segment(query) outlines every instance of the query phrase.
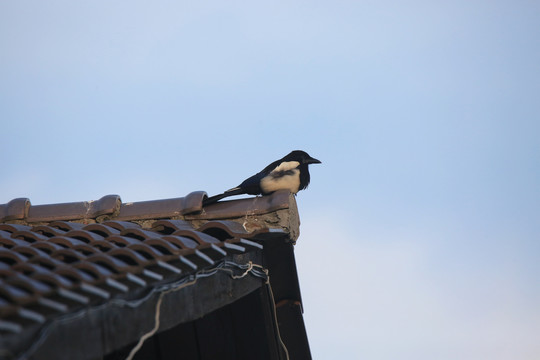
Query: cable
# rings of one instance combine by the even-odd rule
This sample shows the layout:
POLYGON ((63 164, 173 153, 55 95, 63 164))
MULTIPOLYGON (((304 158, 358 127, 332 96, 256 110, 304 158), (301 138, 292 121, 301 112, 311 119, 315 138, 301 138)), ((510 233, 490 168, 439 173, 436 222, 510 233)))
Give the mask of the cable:
MULTIPOLYGON (((246 270, 240 275, 234 275, 233 269, 219 266, 208 273, 202 272, 203 276, 209 274, 213 275, 220 271, 228 272, 232 279, 241 279, 251 273, 268 281, 268 270, 263 268, 261 265, 253 264, 253 262, 249 260, 248 264, 242 265, 229 261, 224 261, 221 264, 246 270), (260 269, 260 271, 256 271, 255 268, 260 269)), ((154 335, 159 330, 160 324, 160 310, 163 297, 167 294, 195 284, 198 278, 197 276, 193 281, 186 283, 174 288, 169 289, 160 293, 160 295, 156 303, 155 316, 155 323, 154 328, 142 335, 138 342, 132 349, 126 360, 132 360, 133 358, 140 349, 146 340, 154 335)), ((278 336, 286 352, 287 351, 279 335, 279 328, 278 330, 278 336)), ((275 311, 275 306, 272 294, 272 303, 274 307, 274 316, 276 316, 275 311)), ((276 324, 277 326, 277 317, 275 317, 276 324)), ((287 354, 287 360, 288 358, 288 352, 287 354)))
MULTIPOLYGON (((260 265, 254 264, 250 261, 245 264, 240 264, 230 261, 221 261, 213 268, 203 270, 185 277, 175 282, 166 284, 153 288, 144 296, 138 299, 127 300, 125 299, 113 299, 103 304, 97 306, 84 308, 76 312, 64 315, 54 320, 48 324, 41 330, 39 335, 28 349, 17 357, 20 360, 28 359, 36 352, 56 326, 59 326, 85 316, 90 312, 102 310, 103 308, 112 306, 136 308, 146 301, 155 294, 159 292, 159 297, 156 303, 154 327, 149 331, 141 336, 137 344, 130 353, 128 359, 132 359, 133 357, 147 339, 153 335, 159 330, 160 322, 159 316, 161 304, 164 296, 167 294, 195 284, 198 279, 210 277, 220 272, 226 272, 234 279, 240 279, 250 274, 263 279, 266 281, 268 278, 267 270, 260 265), (238 276, 234 270, 239 270, 243 272, 238 276)), ((7 350, 0 349, 2 352, 7 350)))
MULTIPOLYGON (((280 343, 285 353, 286 357, 287 360, 289 360, 289 355, 288 350, 280 335, 279 326, 277 315, 277 309, 276 309, 274 297, 271 285, 270 284, 270 277, 268 276, 266 281, 265 284, 266 284, 271 297, 271 301, 274 318, 277 334, 280 343)), ((265 272, 268 273, 268 270, 265 269, 265 272)))
POLYGON ((152 336, 158 331, 160 324, 160 311, 161 305, 164 295, 173 291, 176 291, 188 286, 195 284, 198 280, 196 279, 192 281, 184 284, 176 288, 165 291, 160 293, 159 297, 156 303, 155 318, 155 324, 153 329, 143 335, 139 340, 135 347, 131 351, 126 360, 132 360, 135 355, 140 349, 145 341, 152 336))

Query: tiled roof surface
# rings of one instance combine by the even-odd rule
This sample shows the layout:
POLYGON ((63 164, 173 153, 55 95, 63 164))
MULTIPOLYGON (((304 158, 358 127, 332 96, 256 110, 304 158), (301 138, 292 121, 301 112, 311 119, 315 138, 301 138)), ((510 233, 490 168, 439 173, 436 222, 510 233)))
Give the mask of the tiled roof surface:
POLYGON ((17 199, 0 206, 0 358, 3 352, 15 354, 34 341, 46 325, 54 320, 82 309, 109 303, 115 299, 132 299, 160 286, 184 278, 208 268, 216 268, 232 260, 250 253, 260 253, 266 240, 280 236, 295 240, 295 236, 288 227, 262 225, 256 215, 295 207, 294 198, 287 193, 276 193, 271 196, 224 202, 202 208, 205 192, 196 192, 182 198, 123 204, 117 195, 106 196, 97 201, 33 206, 28 199, 17 199), (215 220, 225 218, 238 221, 215 220))
POLYGON ((236 222, 207 222, 198 232, 183 220, 161 220, 154 222, 152 229, 146 230, 133 223, 118 221, 110 221, 100 224, 85 224, 59 221, 50 224, 32 227, 22 225, 0 224, 0 317, 0 331, 20 332, 28 320, 41 323, 51 314, 68 312, 76 308, 105 300, 115 296, 212 265, 225 257, 228 252, 245 252, 247 248, 263 248, 259 243, 246 239, 256 237, 256 233, 249 234, 236 222))

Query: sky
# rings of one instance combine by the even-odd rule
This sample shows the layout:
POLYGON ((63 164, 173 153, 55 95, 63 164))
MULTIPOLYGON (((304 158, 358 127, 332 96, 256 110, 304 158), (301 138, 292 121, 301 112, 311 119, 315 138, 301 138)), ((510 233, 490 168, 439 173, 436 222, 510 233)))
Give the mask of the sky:
POLYGON ((540 3, 536 1, 345 1, 156 1, 4 1, 0 2, 0 203, 27 196, 33 205, 98 199, 107 194, 119 194, 124 202, 174 198, 202 189, 212 195, 232 187, 290 151, 301 148, 323 163, 311 166, 311 185, 297 196, 302 230, 295 249, 307 331, 314 359, 495 359, 540 359, 540 53, 540 3))

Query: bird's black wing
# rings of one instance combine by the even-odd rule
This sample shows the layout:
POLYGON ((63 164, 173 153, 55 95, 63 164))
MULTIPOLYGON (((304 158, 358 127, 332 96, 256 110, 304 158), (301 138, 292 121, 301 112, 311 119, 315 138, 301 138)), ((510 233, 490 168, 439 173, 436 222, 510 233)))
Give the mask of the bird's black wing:
POLYGON ((261 178, 267 175, 280 165, 282 162, 283 164, 283 159, 281 159, 273 162, 267 166, 256 175, 261 175, 261 178))
POLYGON ((260 172, 248 178, 241 183, 237 188, 241 189, 245 192, 242 193, 253 195, 258 195, 262 193, 260 186, 260 183, 261 179, 266 175, 262 172, 260 172))
MULTIPOLYGON (((213 196, 208 198, 204 201, 204 205, 208 205, 218 201, 226 197, 243 194, 258 195, 262 193, 260 186, 260 180, 267 175, 263 171, 252 176, 243 181, 241 184, 234 188, 228 190, 221 194, 213 196)), ((272 167, 272 169, 276 167, 272 167)))

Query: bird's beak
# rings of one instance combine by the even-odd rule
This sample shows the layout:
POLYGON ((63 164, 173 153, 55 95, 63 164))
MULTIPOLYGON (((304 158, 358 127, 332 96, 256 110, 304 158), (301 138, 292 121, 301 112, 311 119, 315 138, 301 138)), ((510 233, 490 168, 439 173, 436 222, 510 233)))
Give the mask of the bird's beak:
POLYGON ((305 163, 308 164, 320 164, 321 162, 320 160, 313 158, 309 158, 305 160, 305 163))

